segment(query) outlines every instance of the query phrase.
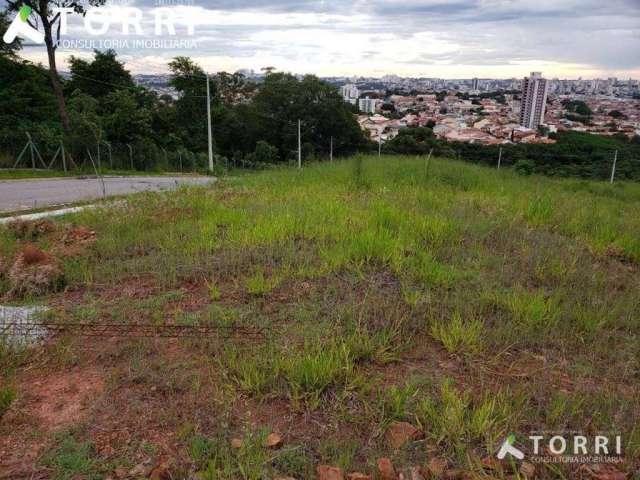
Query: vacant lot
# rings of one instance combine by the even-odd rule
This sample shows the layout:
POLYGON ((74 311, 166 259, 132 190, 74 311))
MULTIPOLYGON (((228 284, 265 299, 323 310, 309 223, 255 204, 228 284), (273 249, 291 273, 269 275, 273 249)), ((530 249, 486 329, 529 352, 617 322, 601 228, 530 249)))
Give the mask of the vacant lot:
POLYGON ((242 175, 211 186, 139 195, 126 205, 74 215, 47 226, 22 225, 0 231, 0 294, 10 295, 12 303, 36 302, 51 305, 50 321, 63 323, 204 326, 218 333, 191 339, 55 337, 28 352, 5 349, 1 356, 0 470, 8 478, 118 478, 155 473, 171 478, 227 479, 314 478, 317 464, 337 465, 349 472, 375 473, 379 457, 389 457, 398 470, 419 465, 425 476, 442 474, 449 478, 617 478, 638 468, 640 449, 640 187, 520 176, 445 160, 386 157, 364 158, 304 168, 242 175), (621 433, 627 460, 614 468, 497 463, 495 453, 509 432, 521 436, 540 431, 621 433), (57 280, 34 285, 16 277, 14 261, 49 265, 57 280), (422 432, 400 447, 389 434, 398 424, 406 421, 422 432), (284 443, 277 449, 262 446, 266 436, 276 431, 284 443))

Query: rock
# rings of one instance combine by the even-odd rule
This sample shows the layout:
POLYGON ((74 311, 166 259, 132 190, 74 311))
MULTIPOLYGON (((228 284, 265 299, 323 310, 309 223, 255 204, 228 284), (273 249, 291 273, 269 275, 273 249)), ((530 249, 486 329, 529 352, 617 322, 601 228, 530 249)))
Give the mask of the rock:
POLYGON ((355 472, 350 474, 347 477, 348 480, 371 480, 372 476, 364 474, 359 472, 355 472))
POLYGON ((389 427, 386 433, 387 442, 392 449, 396 450, 400 448, 408 442, 418 440, 424 438, 424 433, 409 423, 405 422, 393 422, 389 427))
POLYGON ((527 477, 531 478, 535 478, 536 470, 536 469, 535 465, 528 462, 523 462, 521 465, 519 470, 521 474, 527 477))
POLYGON ((465 477, 465 473, 463 470, 459 469, 450 469, 445 471, 444 476, 447 479, 451 480, 455 480, 464 479, 465 477))
POLYGON ((382 480, 398 480, 398 477, 396 473, 392 463, 390 459, 386 458, 380 458, 377 462, 378 469, 382 480))
POLYGON ((441 477, 447 469, 448 465, 448 460, 434 457, 428 462, 426 469, 432 476, 437 477, 441 477))
POLYGON ((269 448, 278 448, 282 446, 283 442, 282 437, 277 433, 270 433, 266 438, 263 443, 263 446, 269 448))
POLYGON ((501 470, 506 464, 506 462, 503 462, 493 457, 486 457, 482 459, 481 463, 485 469, 496 470, 501 470))
POLYGON ((117 479, 122 479, 126 477, 128 473, 128 471, 126 467, 122 465, 120 465, 115 469, 114 473, 117 479))
POLYGON ((171 474, 169 470, 169 466, 165 463, 162 463, 154 468, 151 472, 149 476, 149 480, 172 480, 171 474))
POLYGON ((316 470, 319 480, 344 480, 344 474, 341 468, 325 465, 319 465, 316 470))
POLYGON ((137 465, 128 472, 127 476, 137 478, 147 478, 151 473, 153 469, 149 462, 145 462, 137 465))
POLYGON ((233 438, 231 441, 231 447, 234 449, 238 449, 242 448, 243 443, 242 439, 238 438, 233 438))
POLYGON ((411 467, 408 471, 408 479, 411 480, 425 480, 425 479, 421 472, 419 467, 415 466, 417 467, 411 467))

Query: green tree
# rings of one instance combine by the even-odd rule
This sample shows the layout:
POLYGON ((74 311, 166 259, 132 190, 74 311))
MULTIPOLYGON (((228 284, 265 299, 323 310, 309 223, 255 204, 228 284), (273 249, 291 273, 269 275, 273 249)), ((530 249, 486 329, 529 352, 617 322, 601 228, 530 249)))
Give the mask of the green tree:
MULTIPOLYGON (((72 9, 75 13, 84 15, 88 6, 99 6, 104 4, 106 0, 32 0, 29 4, 32 8, 33 13, 32 17, 27 21, 34 27, 33 19, 35 18, 43 27, 49 67, 49 74, 52 87, 57 100, 60 117, 64 132, 68 132, 70 127, 65 98, 61 81, 57 69, 56 56, 56 52, 60 37, 60 30, 61 14, 52 12, 54 8, 67 8, 72 9)), ((10 11, 18 11, 23 4, 23 0, 6 0, 10 11)))
POLYGON ((30 132, 40 148, 44 149, 43 140, 49 142, 53 139, 59 139, 61 135, 60 124, 58 120, 56 99, 50 87, 48 72, 42 68, 23 61, 19 61, 7 55, 0 55, 0 139, 1 153, 13 156, 17 155, 26 142, 25 132, 30 132))
MULTIPOLYGON (((194 151, 206 151, 208 143, 207 134, 207 76, 203 69, 187 57, 176 57, 168 64, 173 77, 169 83, 181 94, 175 105, 176 109, 175 116, 176 124, 180 126, 180 137, 187 148, 194 151)), ((214 114, 216 113, 216 101, 217 93, 214 82, 210 81, 211 99, 211 107, 214 114)))
POLYGON ((278 162, 278 152, 277 148, 272 146, 264 141, 261 140, 257 142, 254 154, 254 158, 256 162, 264 163, 269 164, 278 162))
POLYGON ((102 52, 94 50, 94 59, 89 61, 72 56, 70 60, 70 68, 71 78, 66 86, 66 90, 71 93, 78 90, 95 98, 102 98, 118 90, 125 89, 135 89, 135 85, 129 72, 124 68, 124 64, 117 60, 117 53, 113 50, 109 50, 102 52))
POLYGON ((152 135, 152 131, 151 127, 152 119, 151 112, 146 108, 140 107, 133 92, 126 90, 118 90, 107 95, 104 101, 104 109, 107 113, 104 116, 104 121, 105 129, 108 133, 109 141, 118 143, 124 145, 152 135))
POLYGON ((258 137, 277 147, 283 160, 294 158, 297 154, 297 126, 300 119, 302 126, 302 141, 313 144, 316 150, 327 152, 333 136, 334 151, 338 153, 357 148, 365 143, 364 137, 353 115, 334 87, 310 75, 299 80, 293 75, 281 73, 272 73, 265 78, 254 99, 253 106, 258 137))

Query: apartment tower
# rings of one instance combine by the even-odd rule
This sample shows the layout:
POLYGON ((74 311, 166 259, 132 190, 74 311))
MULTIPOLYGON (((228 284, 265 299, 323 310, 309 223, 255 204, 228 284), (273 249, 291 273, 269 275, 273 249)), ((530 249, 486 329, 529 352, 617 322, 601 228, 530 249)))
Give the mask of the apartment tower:
POLYGON ((548 88, 548 81, 542 77, 540 72, 532 72, 529 78, 523 78, 522 87, 522 95, 520 113, 520 124, 525 127, 531 129, 536 129, 544 120, 548 88))

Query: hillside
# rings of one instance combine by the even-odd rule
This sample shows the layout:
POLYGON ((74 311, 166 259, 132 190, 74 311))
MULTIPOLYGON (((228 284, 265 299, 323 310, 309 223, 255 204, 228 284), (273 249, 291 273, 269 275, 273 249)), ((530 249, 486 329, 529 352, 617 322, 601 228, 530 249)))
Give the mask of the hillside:
MULTIPOLYGON (((640 468, 640 324, 640 185, 528 177, 450 160, 387 156, 364 157, 294 169, 236 174, 211 187, 137 196, 127 203, 61 218, 41 229, 31 225, 0 229, 0 296, 13 289, 12 303, 42 303, 51 306, 49 322, 134 326, 130 333, 142 334, 165 324, 193 334, 192 338, 80 337, 63 333, 28 351, 0 350, 0 397, 10 404, 0 422, 0 462, 9 476, 44 474, 40 478, 124 478, 128 472, 142 477, 154 469, 167 477, 210 479, 314 478, 318 464, 374 474, 379 458, 390 458, 397 471, 419 465, 425 477, 444 471, 451 478, 473 478, 470 473, 513 479, 513 465, 495 460, 495 453, 509 433, 523 436, 535 431, 615 432, 623 435, 626 460, 614 468, 625 473, 640 468), (51 265, 65 276, 51 283, 52 293, 16 287, 11 265, 15 258, 51 265), (403 446, 397 430, 406 427, 406 421, 418 429, 403 446)), ((515 468, 520 478, 576 478, 571 465, 525 463, 515 468)), ((617 478, 608 467, 580 472, 583 478, 617 478)))

